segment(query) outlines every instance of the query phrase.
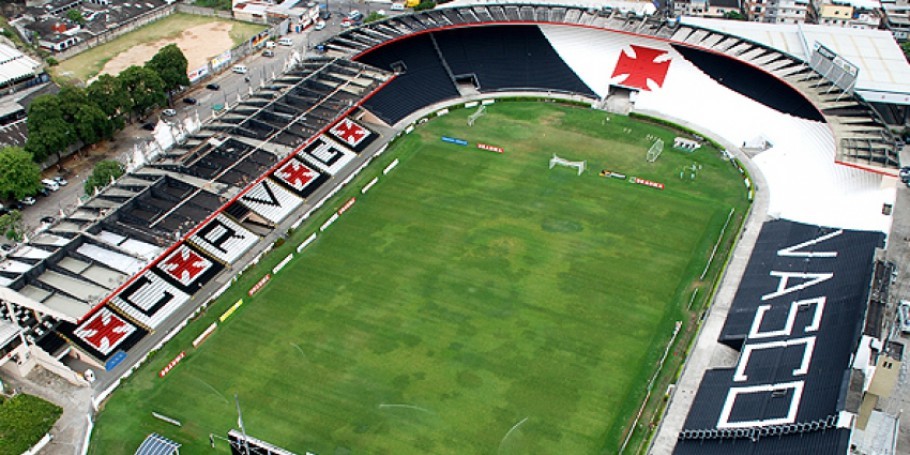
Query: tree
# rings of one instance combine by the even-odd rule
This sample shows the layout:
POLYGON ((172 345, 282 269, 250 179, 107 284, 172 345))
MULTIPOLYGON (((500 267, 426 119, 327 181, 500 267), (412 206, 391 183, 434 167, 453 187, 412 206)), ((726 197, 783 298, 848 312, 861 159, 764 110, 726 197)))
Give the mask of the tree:
POLYGON ((162 80, 164 84, 164 91, 169 92, 179 89, 182 86, 189 86, 190 83, 187 74, 188 61, 180 49, 176 44, 170 44, 160 49, 146 64, 145 67, 156 72, 162 80))
POLYGON ((111 120, 113 129, 118 130, 123 128, 124 124, 123 116, 130 110, 130 100, 127 93, 125 92, 119 79, 113 76, 106 74, 102 74, 92 84, 87 87, 86 93, 90 101, 101 109, 102 112, 111 120))
POLYGON ((79 106, 74 114, 74 126, 77 137, 85 144, 94 144, 104 139, 109 139, 112 135, 115 127, 111 121, 98 106, 90 103, 79 106))
POLYGON ((910 41, 901 44, 900 46, 907 60, 910 61, 910 41))
POLYGON ((127 95, 131 112, 141 118, 150 109, 154 107, 163 105, 166 101, 164 89, 164 83, 159 75, 155 72, 147 68, 134 65, 121 72, 118 77, 120 81, 124 91, 127 95))
POLYGON ((67 18, 81 26, 84 26, 86 21, 82 14, 82 12, 76 8, 70 8, 66 14, 67 18))
POLYGON ((739 20, 744 21, 747 19, 746 18, 741 12, 737 11, 728 11, 724 13, 724 18, 730 20, 739 20))
POLYGON ((418 12, 418 11, 429 10, 435 8, 436 4, 436 2, 431 0, 429 1, 424 0, 424 1, 413 7, 413 11, 418 12))
POLYGON ((36 162, 43 162, 53 154, 59 155, 76 141, 76 135, 72 124, 66 121, 59 99, 54 95, 41 95, 35 99, 29 108, 26 122, 29 134, 25 148, 36 162))
POLYGON ((94 103, 89 98, 86 90, 72 85, 66 85, 61 87, 58 97, 60 107, 64 120, 72 125, 76 139, 87 145, 93 144, 110 137, 113 131, 112 123, 102 110, 94 103))
POLYGON ((14 241, 20 241, 22 236, 22 216, 20 210, 11 210, 11 211, 1 216, 0 217, 0 232, 7 238, 14 241))
POLYGON ((88 196, 94 194, 95 188, 102 188, 109 184, 112 178, 116 179, 123 175, 125 171, 123 166, 120 162, 112 160, 104 160, 95 165, 92 173, 85 182, 84 187, 85 192, 88 196))
POLYGON ((365 17, 363 21, 365 24, 383 19, 387 17, 385 14, 382 14, 376 11, 372 11, 365 17))
POLYGON ((17 200, 33 195, 42 187, 40 169, 33 161, 31 155, 19 147, 6 147, 0 151, 0 169, 4 169, 0 174, 0 196, 17 200))

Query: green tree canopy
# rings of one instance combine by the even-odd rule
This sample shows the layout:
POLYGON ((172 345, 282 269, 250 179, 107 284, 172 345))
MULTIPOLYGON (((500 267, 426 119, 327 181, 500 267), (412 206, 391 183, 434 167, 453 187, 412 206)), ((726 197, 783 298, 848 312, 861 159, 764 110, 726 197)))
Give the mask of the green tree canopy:
POLYGON ((166 101, 166 96, 164 90, 164 83, 161 78, 156 72, 144 67, 134 65, 121 72, 118 77, 126 94, 130 101, 130 108, 133 113, 141 117, 150 109, 154 107, 163 105, 166 101))
POLYGON ((113 123, 98 106, 88 103, 79 107, 74 114, 74 127, 78 138, 86 144, 94 144, 104 139, 108 139, 112 136, 114 129, 113 123))
POLYGON ((79 9, 75 8, 70 8, 66 13, 67 18, 83 27, 86 21, 82 13, 79 9))
POLYGON ((8 239, 19 242, 22 238, 23 231, 22 220, 22 213, 18 210, 12 210, 7 213, 0 216, 0 233, 8 239))
POLYGON ((91 102, 98 106, 101 110, 113 123, 112 127, 117 130, 122 129, 124 125, 123 116, 130 110, 130 100, 127 93, 124 90, 119 79, 113 76, 106 74, 102 74, 92 84, 87 87, 86 93, 91 102))
POLYGON ((169 92, 175 90, 182 86, 189 86, 190 83, 187 74, 188 61, 180 49, 176 44, 170 44, 160 49, 146 64, 146 67, 156 72, 162 80, 164 84, 164 91, 169 92))
POLYGON ((905 57, 909 62, 910 60, 910 41, 906 42, 905 42, 900 45, 901 48, 904 53, 905 57))
POLYGON ((42 162, 53 154, 59 155, 77 140, 73 124, 67 121, 59 99, 54 95, 41 95, 34 100, 28 109, 27 125, 29 133, 26 148, 36 162, 42 162))
POLYGON ((93 144, 103 139, 110 137, 113 131, 112 123, 101 109, 91 101, 86 91, 79 87, 70 85, 62 87, 58 95, 59 104, 65 121, 72 125, 76 138, 86 144, 93 144))
POLYGON ((363 23, 368 23, 380 20, 386 18, 387 16, 376 11, 372 11, 364 18, 363 23))
POLYGON ((6 147, 0 151, 0 169, 4 170, 0 174, 0 196, 17 200, 35 194, 42 187, 40 169, 34 162, 31 155, 19 147, 6 147))
POLYGON ((86 195, 92 195, 96 188, 102 188, 110 183, 112 178, 116 179, 123 175, 125 171, 123 166, 120 162, 112 160, 104 160, 95 165, 92 173, 85 182, 84 187, 86 195))

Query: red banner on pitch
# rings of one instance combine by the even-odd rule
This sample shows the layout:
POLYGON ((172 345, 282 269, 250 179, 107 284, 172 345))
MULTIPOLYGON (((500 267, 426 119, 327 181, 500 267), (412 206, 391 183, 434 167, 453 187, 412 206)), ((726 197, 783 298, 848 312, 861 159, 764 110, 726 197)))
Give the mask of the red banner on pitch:
POLYGON ((665 189, 664 188, 664 184, 662 183, 652 181, 635 177, 630 180, 634 183, 647 186, 661 190, 665 189))
POLYGON ((486 144, 482 143, 478 143, 477 148, 498 153, 504 153, 504 149, 501 147, 486 144))
POLYGON ((264 287, 268 282, 271 278, 271 274, 265 274, 248 292, 248 296, 252 296, 264 287))
POLYGON ((163 377, 183 359, 186 355, 185 351, 183 351, 175 357, 172 361, 159 372, 159 377, 163 377))
POLYGON ((353 197, 347 201, 342 207, 337 210, 337 214, 340 215, 342 214, 353 206, 356 201, 356 197, 353 197))

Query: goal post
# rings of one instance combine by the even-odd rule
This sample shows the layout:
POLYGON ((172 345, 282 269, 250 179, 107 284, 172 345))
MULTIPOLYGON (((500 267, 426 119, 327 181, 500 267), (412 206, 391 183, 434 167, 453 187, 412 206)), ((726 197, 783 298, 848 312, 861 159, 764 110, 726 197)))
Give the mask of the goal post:
POLYGON ((549 162, 549 168, 551 169, 557 165, 574 168, 577 169, 577 173, 579 176, 585 171, 586 167, 586 161, 573 161, 567 160, 558 156, 554 154, 549 162))
POLYGON ((662 139, 658 139, 653 142, 647 153, 646 159, 648 163, 652 163, 656 161, 663 151, 664 147, 664 143, 662 139))
POLYGON ((470 115, 467 121, 467 126, 472 127, 476 120, 480 117, 485 114, 486 107, 487 106, 483 104, 479 106, 477 111, 470 115))

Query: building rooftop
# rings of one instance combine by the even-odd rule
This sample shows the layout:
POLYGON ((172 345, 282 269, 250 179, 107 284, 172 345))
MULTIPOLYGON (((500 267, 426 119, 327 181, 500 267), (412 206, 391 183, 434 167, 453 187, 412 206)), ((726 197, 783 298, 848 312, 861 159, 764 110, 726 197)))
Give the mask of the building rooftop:
POLYGON ((910 65, 890 32, 883 30, 859 29, 807 24, 772 24, 691 17, 683 17, 683 23, 731 34, 766 45, 808 62, 815 42, 820 43, 859 68, 855 91, 867 101, 895 104, 910 105, 910 65))

